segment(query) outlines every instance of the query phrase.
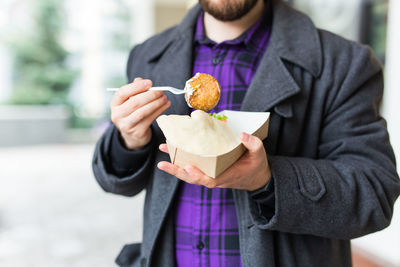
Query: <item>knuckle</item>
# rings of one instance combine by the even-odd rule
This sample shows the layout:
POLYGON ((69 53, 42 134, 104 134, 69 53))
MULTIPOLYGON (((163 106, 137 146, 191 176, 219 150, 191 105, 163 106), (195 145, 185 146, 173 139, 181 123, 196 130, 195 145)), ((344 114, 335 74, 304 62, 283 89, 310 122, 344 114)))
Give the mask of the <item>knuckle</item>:
POLYGON ((164 95, 165 95, 163 91, 152 91, 155 93, 154 96, 154 97, 158 97, 158 98, 164 95))
POLYGON ((263 144, 258 138, 254 138, 255 142, 254 140, 253 147, 253 151, 258 152, 262 150, 263 148, 263 144))
POLYGON ((135 85, 137 89, 141 89, 147 87, 147 80, 145 79, 141 79, 136 81, 135 81, 134 85, 135 85))
POLYGON ((131 83, 132 85, 136 84, 141 80, 143 79, 140 77, 136 77, 131 83))
POLYGON ((148 98, 152 100, 154 100, 158 99, 161 95, 160 93, 163 93, 159 91, 149 91, 145 93, 149 94, 148 95, 148 98))
POLYGON ((118 117, 115 113, 116 112, 112 112, 110 116, 111 121, 115 124, 117 124, 119 118, 118 117))
POLYGON ((213 181, 211 181, 209 182, 205 185, 207 188, 213 189, 217 187, 217 184, 213 181))
POLYGON ((148 133, 147 129, 145 129, 139 128, 138 130, 137 128, 136 134, 135 134, 137 138, 142 139, 148 136, 148 133))
POLYGON ((142 85, 143 87, 150 88, 153 84, 151 80, 149 79, 143 79, 142 81, 141 79, 142 85))
POLYGON ((120 88, 117 92, 125 92, 132 91, 132 89, 134 89, 136 85, 136 82, 131 82, 133 83, 129 83, 122 86, 120 88))
POLYGON ((129 99, 132 110, 136 110, 139 106, 139 100, 135 97, 133 96, 129 99))
POLYGON ((133 82, 131 86, 132 90, 136 91, 142 89, 144 87, 143 84, 142 80, 138 80, 138 81, 133 82))
POLYGON ((123 98, 123 94, 122 93, 125 89, 126 88, 122 87, 117 91, 115 92, 114 97, 114 98, 118 100, 123 98))
POLYGON ((145 117, 145 114, 142 112, 137 112, 137 114, 135 114, 135 116, 138 121, 142 121, 145 117))
POLYGON ((157 99, 154 103, 154 107, 157 108, 161 105, 162 105, 164 101, 163 97, 161 97, 157 99))
POLYGON ((259 138, 255 139, 257 140, 256 143, 260 148, 263 147, 263 143, 259 138))
POLYGON ((122 124, 118 125, 117 124, 117 128, 121 131, 119 132, 124 132, 125 134, 126 130, 126 126, 124 124, 120 125, 122 124))
POLYGON ((266 156, 266 151, 262 143, 261 144, 258 148, 257 151, 258 153, 262 153, 264 155, 265 154, 266 156))
POLYGON ((198 185, 202 184, 202 181, 200 177, 194 177, 193 180, 195 183, 196 184, 200 184, 198 185))
POLYGON ((199 178, 195 177, 191 179, 192 184, 201 185, 201 182, 199 178))
POLYGON ((118 127, 121 132, 126 132, 124 133, 128 132, 130 127, 129 126, 126 122, 120 122, 118 126, 118 127))

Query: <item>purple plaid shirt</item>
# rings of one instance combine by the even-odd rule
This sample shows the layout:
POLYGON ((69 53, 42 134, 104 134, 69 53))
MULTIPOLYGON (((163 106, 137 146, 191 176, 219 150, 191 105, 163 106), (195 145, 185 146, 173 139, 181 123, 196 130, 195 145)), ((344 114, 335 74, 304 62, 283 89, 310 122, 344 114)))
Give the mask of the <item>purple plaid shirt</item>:
MULTIPOLYGON (((174 211, 176 258, 177 266, 230 266, 241 266, 238 225, 232 190, 219 188, 209 189, 205 187, 182 182, 179 188, 174 211)), ((203 12, 198 19, 195 34, 193 75, 198 72, 210 74, 218 80, 221 86, 221 97, 219 103, 211 112, 218 112, 225 109, 234 110, 239 110, 248 86, 252 80, 261 59, 268 45, 270 28, 267 15, 263 16, 260 20, 239 37, 233 40, 216 43, 205 37, 203 22, 203 12)))

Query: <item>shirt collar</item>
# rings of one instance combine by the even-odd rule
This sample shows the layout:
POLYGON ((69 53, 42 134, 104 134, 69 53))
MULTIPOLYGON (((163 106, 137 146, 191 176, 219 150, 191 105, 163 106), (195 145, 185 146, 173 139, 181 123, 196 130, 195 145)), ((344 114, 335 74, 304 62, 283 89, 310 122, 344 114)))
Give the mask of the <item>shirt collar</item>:
POLYGON ((238 37, 232 40, 229 40, 218 43, 208 38, 205 33, 204 22, 203 24, 204 16, 204 11, 201 11, 197 19, 194 37, 194 41, 200 44, 209 45, 221 45, 225 44, 230 45, 236 45, 243 44, 247 47, 251 46, 257 48, 260 44, 260 40, 263 36, 269 32, 271 19, 272 13, 271 15, 270 9, 266 5, 265 11, 260 19, 248 29, 238 37))
MULTIPOLYGON (((270 16, 267 18, 270 22, 269 39, 268 43, 269 48, 276 56, 299 66, 310 72, 314 77, 318 77, 322 73, 323 60, 323 56, 320 33, 312 22, 308 17, 292 8, 282 0, 268 0, 270 16)), ((186 51, 191 55, 192 48, 197 21, 199 15, 202 11, 200 4, 198 2, 186 15, 180 24, 176 27, 166 32, 155 40, 163 40, 161 41, 153 41, 145 51, 144 56, 147 62, 151 62, 159 60, 163 54, 169 49, 181 49, 185 47, 186 51)), ((187 55, 182 55, 182 60, 186 60, 187 55)), ((190 78, 191 72, 186 75, 190 78)))

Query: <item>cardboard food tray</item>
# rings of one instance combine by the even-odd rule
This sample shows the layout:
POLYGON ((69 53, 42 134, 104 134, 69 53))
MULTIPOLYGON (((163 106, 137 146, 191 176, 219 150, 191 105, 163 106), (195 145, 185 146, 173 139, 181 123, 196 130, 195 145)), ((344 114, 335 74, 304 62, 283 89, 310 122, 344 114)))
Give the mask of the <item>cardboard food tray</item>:
MULTIPOLYGON (((239 159, 246 150, 243 144, 238 145, 230 151, 223 154, 215 155, 196 155, 175 147, 167 140, 167 143, 171 162, 183 168, 188 165, 192 165, 195 166, 201 170, 207 175, 213 178, 216 177, 228 168, 239 159)), ((217 114, 222 114, 228 117, 227 122, 229 126, 237 136, 240 136, 241 132, 245 132, 256 136, 262 140, 266 138, 268 134, 268 130, 270 114, 269 112, 249 112, 225 110, 217 114)))

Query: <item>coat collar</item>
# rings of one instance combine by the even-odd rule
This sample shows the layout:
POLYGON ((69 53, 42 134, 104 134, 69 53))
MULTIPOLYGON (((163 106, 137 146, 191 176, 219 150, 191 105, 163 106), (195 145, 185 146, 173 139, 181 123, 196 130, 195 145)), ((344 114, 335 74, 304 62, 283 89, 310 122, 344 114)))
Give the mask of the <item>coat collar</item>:
POLYGON ((273 0, 273 25, 271 39, 271 45, 272 49, 276 49, 278 55, 282 58, 302 67, 312 74, 315 77, 319 76, 322 68, 322 51, 318 32, 314 24, 308 17, 292 8, 280 0, 273 0))
MULTIPOLYGON (((309 18, 289 6, 281 0, 271 0, 273 11, 272 30, 269 45, 245 97, 242 106, 242 110, 253 111, 266 111, 275 106, 275 111, 285 117, 291 117, 292 113, 291 106, 283 101, 301 91, 299 87, 286 67, 284 62, 286 61, 303 68, 316 77, 320 75, 322 67, 322 50, 317 30, 309 18)), ((155 70, 157 80, 159 84, 167 84, 178 88, 182 87, 191 76, 193 60, 193 36, 198 15, 200 14, 201 8, 199 3, 188 12, 182 21, 168 38, 162 42, 158 42, 149 54, 149 62, 159 60, 155 70)), ((175 100, 175 104, 170 113, 183 114, 190 112, 182 97, 171 96, 175 100)))

